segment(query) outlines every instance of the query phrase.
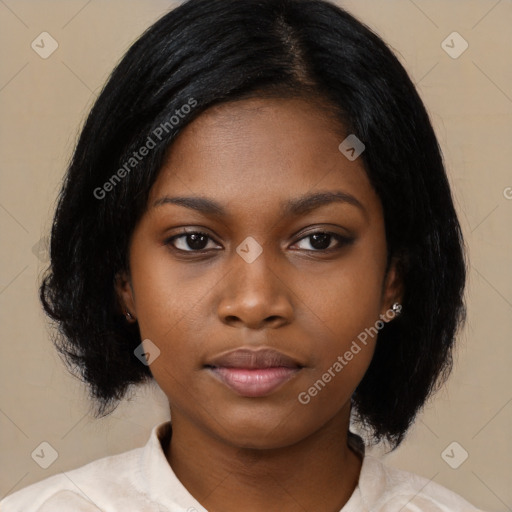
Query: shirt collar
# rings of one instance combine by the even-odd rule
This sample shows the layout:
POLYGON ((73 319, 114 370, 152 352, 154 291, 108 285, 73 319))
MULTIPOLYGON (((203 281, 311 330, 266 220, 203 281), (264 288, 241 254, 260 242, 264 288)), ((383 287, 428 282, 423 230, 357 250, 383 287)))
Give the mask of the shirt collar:
MULTIPOLYGON (((208 512, 188 491, 177 477, 167 460, 164 449, 169 443, 172 432, 171 420, 153 426, 148 442, 142 451, 139 477, 137 481, 140 485, 140 490, 150 502, 157 506, 164 507, 170 511, 181 511, 208 512)), ((365 455, 365 446, 361 436, 349 431, 348 436, 348 445, 363 458, 358 484, 348 501, 340 512, 348 512, 365 510, 375 498, 374 494, 379 494, 380 490, 372 488, 371 483, 365 475, 373 474, 378 469, 377 461, 372 457, 365 455)), ((163 508, 155 508, 155 511, 164 512, 163 508)), ((377 477, 377 473, 372 476, 377 477)))
MULTIPOLYGON (((166 508, 170 511, 194 511, 194 507, 199 512, 207 512, 187 490, 179 480, 167 460, 161 442, 168 442, 172 433, 171 422, 169 420, 153 427, 148 442, 143 448, 141 459, 141 472, 140 476, 141 490, 146 496, 149 501, 166 508)), ((166 510, 156 508, 155 510, 166 510)))

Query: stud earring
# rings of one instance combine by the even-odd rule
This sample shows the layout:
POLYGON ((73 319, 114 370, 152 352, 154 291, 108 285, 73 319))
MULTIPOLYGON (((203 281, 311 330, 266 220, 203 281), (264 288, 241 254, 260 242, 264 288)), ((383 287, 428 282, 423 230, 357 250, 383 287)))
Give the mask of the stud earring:
POLYGON ((125 317, 126 315, 127 320, 129 320, 133 319, 133 317, 130 312, 126 310, 125 313, 125 317))
POLYGON ((394 312, 395 317, 400 315, 402 312, 402 306, 400 303, 396 302, 392 305, 393 314, 394 312))

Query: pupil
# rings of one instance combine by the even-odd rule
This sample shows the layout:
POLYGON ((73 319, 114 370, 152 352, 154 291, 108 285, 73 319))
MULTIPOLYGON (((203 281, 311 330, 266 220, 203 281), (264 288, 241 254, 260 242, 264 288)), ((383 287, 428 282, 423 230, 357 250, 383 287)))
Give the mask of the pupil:
POLYGON ((330 236, 332 235, 326 234, 313 234, 315 235, 311 235, 312 241, 311 240, 311 245, 316 249, 323 250, 321 249, 326 249, 329 247, 330 243, 330 236))

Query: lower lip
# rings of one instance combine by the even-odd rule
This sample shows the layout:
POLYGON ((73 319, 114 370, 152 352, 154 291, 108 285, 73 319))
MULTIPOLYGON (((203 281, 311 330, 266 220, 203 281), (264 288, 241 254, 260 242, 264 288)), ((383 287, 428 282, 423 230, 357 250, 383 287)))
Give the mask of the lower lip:
POLYGON ((214 375, 230 388, 242 396, 251 397, 258 397, 267 395, 292 378, 301 368, 277 367, 252 369, 217 367, 210 369, 214 375))

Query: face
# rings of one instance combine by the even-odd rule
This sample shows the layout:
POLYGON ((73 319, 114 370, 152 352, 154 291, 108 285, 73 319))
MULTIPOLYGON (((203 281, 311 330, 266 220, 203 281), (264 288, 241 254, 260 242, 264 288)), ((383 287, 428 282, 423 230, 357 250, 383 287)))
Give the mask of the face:
POLYGON ((367 177, 360 157, 351 162, 337 149, 346 134, 314 104, 298 99, 250 99, 214 106, 188 125, 175 141, 150 193, 147 211, 134 230, 129 251, 130 273, 117 283, 118 297, 138 322, 145 349, 152 353, 154 345, 161 352, 150 365, 152 374, 169 399, 171 416, 237 446, 268 448, 286 446, 306 438, 340 415, 348 418, 351 396, 371 362, 377 336, 368 335, 369 329, 389 320, 390 305, 400 300, 398 278, 393 264, 386 275, 386 241, 382 206, 367 177), (253 355, 262 349, 273 349, 280 354, 266 354, 253 355), (247 352, 229 353, 242 348, 247 352))

